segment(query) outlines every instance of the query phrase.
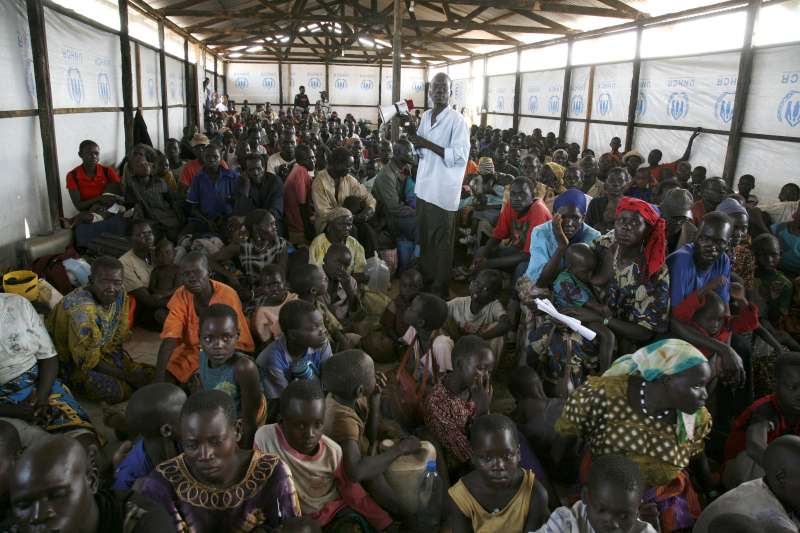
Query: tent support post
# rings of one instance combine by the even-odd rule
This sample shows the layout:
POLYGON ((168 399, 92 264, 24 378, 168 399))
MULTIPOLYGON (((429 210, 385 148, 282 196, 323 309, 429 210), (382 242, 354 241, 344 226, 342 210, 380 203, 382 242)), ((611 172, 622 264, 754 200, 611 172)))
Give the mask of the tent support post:
POLYGON ((122 82, 123 112, 124 130, 126 154, 129 152, 133 145, 133 86, 131 62, 131 46, 128 29, 128 0, 119 0, 120 34, 120 39, 122 82))
POLYGON ((560 117, 559 130, 557 139, 560 143, 565 141, 568 111, 569 112, 572 68, 572 62, 573 40, 570 38, 567 42, 567 63, 565 67, 561 103, 561 112, 560 117))
POLYGON ((216 56, 214 56, 214 92, 218 94, 218 78, 217 73, 218 65, 218 61, 216 56))
POLYGON ((633 145, 634 129, 636 115, 636 111, 638 106, 639 84, 641 67, 641 48, 642 28, 638 27, 636 34, 636 41, 635 54, 632 66, 632 70, 631 87, 624 145, 624 152, 630 151, 633 145))
MULTIPOLYGON (((401 76, 402 44, 402 24, 404 0, 394 0, 393 7, 392 59, 392 103, 400 101, 401 96, 401 76)), ((399 138, 400 119, 397 118, 392 121, 392 140, 396 142, 399 138)))
POLYGON ((32 50, 32 54, 41 140, 42 144, 43 159, 47 189, 50 224, 48 233, 52 233, 57 226, 57 222, 62 213, 61 189, 58 164, 53 112, 52 94, 49 76, 49 67, 43 5, 43 0, 27 0, 27 14, 32 50))
POLYGON ((741 142, 741 137, 747 105, 749 89, 752 77, 754 50, 752 46, 752 40, 754 28, 761 4, 761 0, 750 0, 748 7, 744 41, 740 56, 733 112, 724 165, 723 176, 729 187, 733 187, 741 142))
POLYGON ((595 66, 591 65, 589 72, 589 77, 587 91, 587 98, 586 119, 584 131, 581 145, 583 151, 588 147, 588 140, 590 131, 594 100, 594 86, 595 66))
POLYGON ((485 128, 488 124, 488 91, 489 81, 487 75, 487 69, 488 57, 484 56, 483 67, 483 72, 482 76, 483 80, 483 92, 482 96, 481 117, 481 127, 485 128))
POLYGON ((143 107, 142 87, 141 82, 141 52, 139 43, 134 43, 135 65, 134 69, 135 75, 135 83, 137 98, 137 107, 143 107))
MULTIPOLYGON (((184 78, 185 82, 184 87, 184 100, 186 104, 185 115, 186 125, 190 127, 197 122, 197 118, 196 113, 192 113, 192 109, 197 110, 197 101, 196 94, 197 80, 193 78, 192 73, 191 64, 188 59, 189 40, 184 39, 184 78)), ((165 142, 165 150, 166 148, 166 140, 165 142)))
POLYGON ((279 110, 282 110, 283 106, 283 75, 282 62, 280 61, 278 62, 279 70, 278 74, 279 90, 279 110))
POLYGON ((165 43, 165 29, 163 21, 161 19, 158 24, 159 44, 159 60, 161 75, 160 84, 163 130, 163 139, 169 138, 169 114, 167 94, 167 83, 166 60, 164 47, 165 43))
POLYGON ((520 61, 521 55, 519 51, 517 51, 517 64, 515 78, 514 97, 513 118, 513 122, 512 126, 514 131, 518 132, 520 119, 521 105, 522 96, 521 93, 521 82, 520 61))

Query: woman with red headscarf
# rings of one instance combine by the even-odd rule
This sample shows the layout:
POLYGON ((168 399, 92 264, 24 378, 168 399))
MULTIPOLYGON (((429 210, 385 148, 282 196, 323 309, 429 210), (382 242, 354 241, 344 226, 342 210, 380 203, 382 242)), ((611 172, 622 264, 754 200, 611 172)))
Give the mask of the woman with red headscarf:
POLYGON ((613 272, 606 288, 606 309, 601 313, 586 308, 572 309, 565 312, 585 322, 600 321, 614 332, 620 345, 617 353, 629 353, 653 340, 655 336, 668 330, 670 293, 669 288, 669 272, 665 262, 666 250, 665 221, 651 204, 634 198, 622 197, 617 204, 614 229, 596 239, 591 245, 606 267, 610 266, 613 272))

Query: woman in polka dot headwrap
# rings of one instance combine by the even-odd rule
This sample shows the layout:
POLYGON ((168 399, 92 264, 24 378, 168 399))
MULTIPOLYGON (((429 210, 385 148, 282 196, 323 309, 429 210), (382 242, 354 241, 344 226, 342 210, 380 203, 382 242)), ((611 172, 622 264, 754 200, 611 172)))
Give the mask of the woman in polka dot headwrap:
POLYGON ((601 377, 592 377, 570 397, 555 428, 566 439, 581 438, 587 445, 581 468, 582 482, 589 469, 591 458, 609 454, 619 454, 627 456, 639 465, 648 488, 644 496, 644 502, 654 502, 659 510, 663 533, 690 528, 702 509, 686 470, 691 467, 704 482, 708 477, 708 470, 703 451, 705 438, 711 429, 711 418, 704 405, 708 395, 706 387, 712 376, 712 371, 705 358, 694 346, 682 340, 666 339, 651 344, 619 359, 601 377))

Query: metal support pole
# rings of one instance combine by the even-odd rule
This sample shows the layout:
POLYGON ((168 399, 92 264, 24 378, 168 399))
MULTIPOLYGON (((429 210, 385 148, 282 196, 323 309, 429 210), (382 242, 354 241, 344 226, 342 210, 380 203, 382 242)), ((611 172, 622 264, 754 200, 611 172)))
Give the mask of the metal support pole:
POLYGON ((514 98, 513 115, 513 128, 516 133, 519 127, 521 107, 521 101, 522 97, 521 92, 521 83, 520 60, 521 55, 519 51, 517 53, 517 62, 515 78, 514 98))
POLYGON ((218 61, 216 56, 214 56, 214 92, 218 94, 218 77, 217 75, 218 61))
POLYGON ((118 4, 120 21, 120 40, 123 110, 124 133, 125 141, 126 155, 133 146, 133 95, 132 91, 133 87, 131 60, 131 47, 128 29, 128 0, 119 0, 118 4))
POLYGON ((159 60, 161 75, 160 79, 161 83, 160 85, 162 113, 163 135, 163 139, 169 138, 169 114, 167 92, 167 83, 166 60, 164 47, 165 41, 165 30, 163 22, 160 20, 158 24, 159 44, 159 60))
MULTIPOLYGON (((404 0, 394 0, 393 8, 392 61, 392 103, 399 101, 401 97, 402 33, 402 20, 404 0)), ((395 118, 392 123, 392 140, 395 141, 399 138, 399 118, 395 118)))
POLYGON ((750 0, 748 8, 744 43, 741 51, 732 119, 730 133, 728 140, 723 176, 729 187, 733 187, 741 141, 741 136, 747 105, 749 89, 752 77, 754 50, 752 46, 752 41, 754 26, 760 10, 761 0, 750 0))
POLYGON ((56 229, 58 220, 62 213, 61 191, 54 125, 52 95, 49 74, 49 67, 43 5, 43 0, 27 0, 27 14, 30 36, 40 131, 48 198, 49 216, 49 234, 56 229))
POLYGON ((483 83, 482 105, 481 110, 481 127, 486 127, 488 123, 488 85, 487 68, 488 58, 484 56, 483 67, 483 73, 482 75, 483 83))
POLYGON ((278 73, 279 91, 279 110, 283 109, 283 74, 282 63, 280 60, 278 63, 279 69, 278 73))
POLYGON ((572 74, 572 60, 573 40, 569 38, 568 43, 567 64, 565 68, 561 104, 561 111, 558 138, 558 142, 564 142, 566 134, 567 119, 570 103, 571 76, 572 74))
POLYGON ((635 126, 636 113, 638 106, 641 64, 641 48, 642 28, 638 27, 636 34, 636 39, 635 56, 633 62, 631 83, 631 87, 624 145, 625 152, 630 151, 633 145, 635 126))

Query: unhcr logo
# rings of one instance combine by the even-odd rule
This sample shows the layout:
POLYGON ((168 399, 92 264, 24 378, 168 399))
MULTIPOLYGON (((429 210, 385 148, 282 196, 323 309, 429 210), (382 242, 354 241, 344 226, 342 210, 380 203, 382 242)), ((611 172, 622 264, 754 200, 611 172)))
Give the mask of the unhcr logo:
POLYGON ((337 80, 336 78, 334 85, 336 89, 346 89, 348 85, 347 80, 342 78, 338 78, 337 80))
POLYGON ((597 112, 602 116, 606 116, 612 112, 613 106, 612 99, 609 93, 604 92, 599 95, 596 106, 597 112))
POLYGON ((84 87, 79 69, 75 67, 70 67, 67 72, 67 88, 69 96, 73 103, 77 105, 82 103, 84 99, 84 87))
POLYGON ((667 107, 667 114, 674 120, 679 120, 687 116, 689 111, 689 95, 685 92, 673 92, 669 97, 667 107))
POLYGON ((111 89, 110 88, 110 82, 108 77, 106 73, 100 72, 97 77, 97 82, 98 98, 101 103, 108 105, 111 99, 110 96, 111 89))
POLYGON ((779 104, 777 116, 779 122, 783 122, 785 120, 788 125, 795 128, 800 122, 800 91, 792 90, 786 94, 779 104))
POLYGON ((533 95, 529 97, 528 104, 528 110, 530 114, 535 114, 538 110, 539 104, 537 95, 533 95))
POLYGON ((262 79, 262 86, 267 89, 271 89, 275 86, 275 82, 274 78, 270 77, 266 77, 262 79))
POLYGON ((504 100, 503 96, 498 96, 496 100, 496 111, 498 111, 502 112, 504 109, 504 100))
POLYGON ((733 92, 722 92, 716 101, 715 108, 715 115, 722 123, 730 123, 733 116, 735 93, 733 92))
POLYGON ((412 87, 413 91, 418 92, 422 92, 424 89, 424 84, 422 81, 418 81, 413 83, 412 87))
POLYGON ((576 95, 571 98, 570 107, 572 113, 576 115, 582 114, 584 109, 584 101, 582 95, 576 95))
POLYGON ((548 103, 548 112, 552 114, 558 113, 560 110, 560 96, 554 95, 549 98, 548 103))
POLYGON ((637 99, 636 111, 635 112, 637 117, 641 117, 645 115, 647 111, 648 105, 648 99, 646 94, 640 92, 637 99))
POLYGON ((319 78, 311 78, 308 83, 309 87, 312 89, 319 89, 321 86, 321 82, 319 78))
POLYGON ((236 88, 241 90, 246 89, 249 85, 249 81, 246 77, 240 76, 241 77, 236 77, 234 81, 234 84, 236 88))
POLYGON ((365 79, 361 81, 360 86, 363 91, 367 91, 371 90, 374 86, 374 82, 373 81, 368 79, 365 79))

